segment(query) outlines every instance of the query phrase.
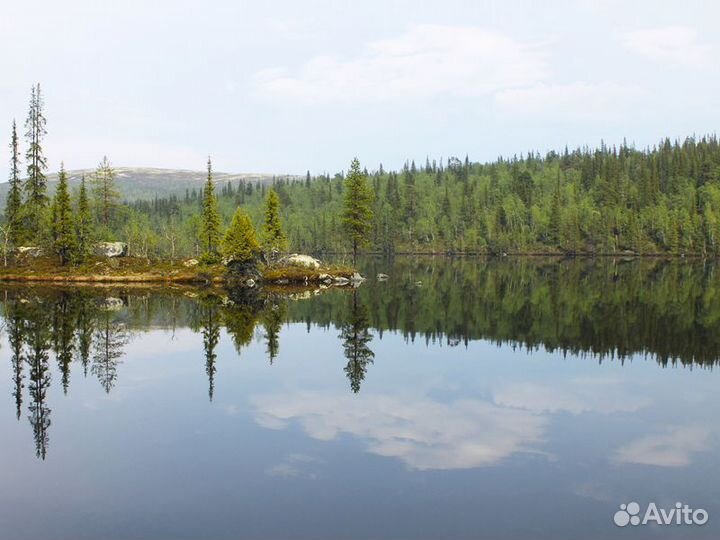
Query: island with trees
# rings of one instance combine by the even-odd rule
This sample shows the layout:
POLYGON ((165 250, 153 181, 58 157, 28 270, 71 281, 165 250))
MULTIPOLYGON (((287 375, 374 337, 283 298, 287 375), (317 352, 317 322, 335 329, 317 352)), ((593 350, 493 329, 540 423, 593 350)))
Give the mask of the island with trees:
POLYGON ((116 171, 106 156, 95 170, 73 181, 63 165, 51 183, 43 146, 47 124, 40 84, 32 87, 22 146, 15 121, 10 130, 10 172, 0 229, 1 279, 77 281, 157 281, 224 282, 233 278, 244 284, 265 280, 277 283, 306 282, 346 283, 358 278, 352 266, 327 267, 314 258, 342 254, 354 262, 359 253, 481 255, 542 254, 564 256, 638 255, 716 257, 720 252, 720 146, 715 135, 678 141, 665 140, 653 148, 638 149, 630 144, 548 152, 544 157, 534 151, 484 164, 456 158, 406 163, 400 171, 386 171, 382 164, 370 172, 355 158, 345 173, 273 178, 272 183, 240 179, 217 184, 209 158, 205 183, 182 192, 132 199, 119 192, 116 171))
MULTIPOLYGON (((156 281, 222 283, 228 282, 252 287, 259 281, 269 281, 275 284, 304 283, 322 283, 326 285, 344 285, 361 282, 363 278, 349 266, 325 265, 310 255, 287 254, 288 241, 282 225, 280 197, 272 186, 264 196, 262 225, 259 236, 250 217, 241 205, 236 205, 229 224, 224 227, 215 189, 211 158, 207 162, 207 179, 204 185, 198 212, 182 220, 179 211, 173 211, 159 235, 167 242, 168 253, 161 256, 151 248, 157 241, 158 235, 138 218, 129 204, 120 202, 120 194, 115 185, 115 173, 107 157, 103 158, 88 183, 83 175, 76 193, 71 193, 64 164, 60 165, 53 197, 48 194, 47 168, 42 143, 46 133, 40 84, 32 88, 26 128, 26 177, 21 176, 21 159, 16 122, 12 124, 11 141, 10 176, 3 220, 0 226, 2 261, 0 279, 9 281, 134 282, 152 282, 156 281), (191 230, 195 243, 195 258, 179 250, 181 236, 191 230)), ((361 174, 358 160, 354 160, 347 181, 349 194, 366 194, 364 199, 348 196, 343 214, 354 253, 364 244, 371 217, 367 179, 361 174)))

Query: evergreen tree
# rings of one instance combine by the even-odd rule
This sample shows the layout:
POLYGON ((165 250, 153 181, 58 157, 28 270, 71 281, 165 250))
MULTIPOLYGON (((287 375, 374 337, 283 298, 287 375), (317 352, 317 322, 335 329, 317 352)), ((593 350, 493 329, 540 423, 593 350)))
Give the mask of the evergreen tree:
POLYGON ((279 212, 280 199, 274 188, 271 188, 266 197, 264 216, 263 239, 263 244, 266 251, 271 252, 274 250, 281 251, 287 248, 287 238, 282 228, 279 212))
POLYGON ((77 256, 80 261, 84 260, 91 252, 93 232, 93 220, 87 193, 85 177, 83 175, 81 182, 78 198, 76 227, 77 247, 77 256))
POLYGON ((11 358, 14 388, 12 395, 15 401, 16 411, 16 419, 20 420, 22 408, 24 382, 25 376, 23 372, 25 358, 24 343, 26 335, 26 319, 21 310, 21 303, 13 300, 6 302, 5 320, 7 331, 7 336, 11 358))
POLYGON ((202 238, 204 251, 204 255, 208 262, 216 261, 221 237, 220 226, 220 216, 218 208, 218 202, 215 193, 212 175, 212 166, 210 158, 208 158, 207 167, 207 179, 203 194, 202 219, 202 238))
POLYGON ((18 139, 15 120, 13 122, 10 147, 11 153, 9 187, 6 203, 5 216, 6 223, 8 227, 8 241, 13 246, 18 245, 22 237, 22 223, 21 218, 22 196, 22 189, 20 175, 20 169, 18 145, 18 139))
POLYGON ((359 160, 356 158, 352 160, 350 170, 345 180, 345 195, 343 219, 343 223, 350 240, 353 253, 353 260, 355 261, 359 249, 369 243, 369 234, 372 229, 372 192, 367 184, 367 178, 361 173, 359 160))
POLYGON ((350 302, 350 318, 342 327, 340 338, 343 342, 344 355, 348 361, 344 370, 350 382, 350 386, 353 393, 358 393, 367 372, 368 366, 373 363, 374 354, 369 345, 374 336, 369 332, 369 321, 368 310, 359 299, 357 290, 354 290, 350 302))
POLYGON ((550 216, 550 243, 558 244, 561 240, 561 236, 560 232, 561 226, 561 204, 560 181, 560 174, 558 173, 555 188, 552 197, 550 216))
POLYGON ((214 378, 217 370, 216 365, 217 354, 215 350, 220 338, 220 324, 217 307, 213 302, 209 301, 202 306, 203 310, 203 326, 202 331, 206 373, 208 377, 208 392, 209 400, 212 401, 214 394, 214 378))
POLYGON ((54 250, 60 258, 60 262, 63 266, 68 263, 76 253, 77 245, 76 233, 67 181, 67 176, 63 166, 61 163, 58 185, 53 202, 53 220, 51 224, 54 244, 53 243, 54 250))
POLYGON ((32 240, 43 232, 43 220, 48 201, 47 192, 47 180, 45 173, 47 166, 42 147, 42 142, 46 133, 46 120, 43 112, 44 104, 39 83, 31 88, 31 95, 28 115, 25 126, 26 130, 27 148, 26 152, 27 176, 24 186, 26 197, 26 207, 23 213, 27 220, 27 231, 32 240))
POLYGON ((51 382, 51 374, 49 366, 50 332, 50 318, 46 306, 35 303, 29 311, 27 319, 26 330, 28 349, 25 359, 29 367, 28 386, 30 401, 28 418, 33 429, 37 457, 45 460, 49 443, 49 428, 51 424, 51 410, 47 404, 47 395, 51 382))
POLYGON ((222 241, 222 255, 230 262, 241 263, 245 263, 253 261, 261 251, 255 232, 249 217, 240 207, 238 207, 228 228, 222 241))
POLYGON ((279 352, 279 337, 282 324, 287 315, 286 305, 283 303, 273 305, 263 313, 262 321, 265 331, 266 350, 268 355, 270 364, 272 365, 279 352))
POLYGON ((107 157, 105 155, 97 168, 93 179, 94 187, 95 206, 98 213, 98 220, 104 230, 103 233, 108 234, 111 228, 119 204, 120 194, 115 185, 115 173, 107 157))
POLYGON ((105 391, 109 394, 117 380, 117 367, 124 354, 123 348, 129 341, 129 336, 123 324, 112 320, 110 312, 106 311, 96 327, 94 338, 94 345, 93 364, 91 368, 92 373, 97 377, 105 391))

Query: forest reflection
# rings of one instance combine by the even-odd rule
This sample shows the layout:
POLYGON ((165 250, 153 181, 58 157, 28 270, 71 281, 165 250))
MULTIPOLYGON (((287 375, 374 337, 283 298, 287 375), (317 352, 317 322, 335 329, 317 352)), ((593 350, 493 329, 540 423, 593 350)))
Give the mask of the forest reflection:
POLYGON ((213 289, 137 289, 4 287, 0 296, 11 365, 12 396, 18 421, 26 414, 33 433, 37 458, 46 458, 53 412, 47 398, 54 370, 64 393, 68 393, 73 376, 93 377, 108 395, 120 383, 118 367, 123 361, 125 347, 137 334, 156 329, 190 328, 200 337, 209 399, 213 401, 217 371, 217 350, 224 328, 239 356, 254 338, 263 340, 267 362, 272 365, 279 358, 281 326, 293 322, 305 323, 309 334, 315 326, 336 330, 343 353, 349 390, 357 394, 374 359, 372 343, 386 332, 397 332, 410 339, 455 346, 479 339, 531 350, 541 348, 594 357, 600 362, 612 357, 623 361, 635 353, 651 357, 660 365, 714 366, 720 356, 720 287, 714 264, 696 261, 598 259, 568 260, 522 259, 502 260, 407 258, 393 261, 365 260, 363 272, 371 278, 358 289, 301 290, 290 293, 277 291, 228 291, 213 289), (389 272, 390 280, 381 282, 372 279, 377 272, 389 272))

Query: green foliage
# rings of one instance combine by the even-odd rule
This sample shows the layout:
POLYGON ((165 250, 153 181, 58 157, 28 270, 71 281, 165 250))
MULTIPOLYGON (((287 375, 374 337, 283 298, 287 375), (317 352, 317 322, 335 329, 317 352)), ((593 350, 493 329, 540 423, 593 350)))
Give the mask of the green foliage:
POLYGON ((356 158, 352 160, 350 170, 345 181, 345 193, 343 217, 343 226, 350 240, 353 254, 356 258, 359 248, 369 245, 370 241, 369 234, 372 228, 372 221, 373 214, 372 209, 373 195, 367 183, 366 175, 361 172, 359 160, 356 158))
POLYGON ((24 229, 28 238, 34 240, 44 232, 43 220, 48 201, 47 192, 47 180, 45 173, 47 166, 42 146, 42 142, 46 133, 46 121, 43 111, 44 105, 40 85, 31 87, 31 95, 27 120, 25 125, 27 146, 26 153, 27 177, 24 184, 26 199, 23 210, 24 229))
POLYGON ((67 181, 67 176, 62 164, 59 174, 59 181, 52 207, 52 224, 53 248, 59 257, 62 265, 66 264, 77 254, 77 240, 76 233, 67 181))
POLYGON ((349 318, 342 326, 340 337, 343 342, 344 355, 348 361, 344 370, 350 382, 350 388, 353 393, 358 393, 367 372, 368 366, 373 363, 374 354, 369 345, 374 336, 369 332, 370 323, 367 309, 363 303, 358 300, 358 291, 353 291, 350 301, 349 318))
POLYGON ((77 253, 77 257, 79 261, 85 260, 92 250, 92 243, 94 236, 94 224, 92 214, 88 197, 85 179, 83 175, 78 196, 77 212, 76 219, 77 253))
POLYGON ((280 199, 275 189, 271 188, 268 192, 266 197, 264 213, 263 240, 263 246, 267 252, 274 250, 282 251, 286 249, 288 244, 287 238, 282 228, 280 217, 280 199))
MULTIPOLYGON (((450 158, 446 165, 432 162, 420 169, 409 164, 399 173, 379 169, 365 177, 359 165, 354 171, 364 178, 363 197, 351 198, 353 175, 324 175, 294 180, 276 178, 273 188, 281 202, 282 229, 292 250, 319 253, 353 251, 346 224, 346 200, 371 212, 351 215, 360 247, 379 252, 461 252, 470 253, 533 252, 556 253, 647 253, 720 255, 720 176, 720 148, 714 136, 640 151, 629 147, 578 150, 564 154, 531 155, 482 165, 450 158)), ((268 201, 259 182, 241 181, 219 190, 188 191, 184 198, 175 196, 132 202, 120 211, 108 234, 130 243, 132 253, 146 253, 148 257, 197 256, 207 251, 208 239, 204 210, 210 198, 215 202, 209 206, 215 247, 207 262, 218 262, 223 223, 228 223, 240 202, 255 227, 264 228, 268 201), (179 232, 171 242, 166 230, 172 218, 179 232)))
POLYGON ((232 262, 243 263, 250 262, 256 259, 261 250, 259 243, 256 237, 255 231, 248 215, 238 206, 229 228, 228 228, 222 241, 222 256, 232 262))
MULTIPOLYGON (((132 253, 148 258, 200 256, 207 262, 218 262, 223 228, 241 203, 254 227, 262 227, 263 247, 320 253, 370 250, 388 254, 406 252, 429 253, 449 252, 476 253, 524 252, 602 254, 630 252, 649 254, 720 256, 720 145, 716 136, 672 142, 664 139, 656 147, 640 150, 627 145, 550 152, 544 156, 534 153, 480 164, 451 156, 445 164, 427 159, 423 168, 410 161, 398 173, 380 167, 368 174, 355 159, 347 176, 326 174, 292 179, 275 177, 265 199, 266 183, 246 180, 228 182, 216 193, 209 159, 205 189, 187 189, 184 198, 172 195, 120 205, 110 164, 105 158, 96 175, 93 209, 97 211, 95 237, 128 241, 132 253)), ((27 177, 20 193, 17 136, 13 134, 9 191, 2 228, 5 247, 22 242, 51 245, 51 210, 47 204, 45 165, 42 143, 46 130, 40 86, 33 86, 27 123, 27 177)))
POLYGON ((123 237, 127 242, 130 255, 149 259, 156 252, 159 241, 159 236, 156 231, 151 225, 150 217, 142 214, 133 214, 127 222, 123 231, 123 237))
POLYGON ((93 180, 93 191, 95 207, 97 212, 97 218, 103 233, 107 236, 114 223, 119 204, 119 199, 120 195, 115 185, 115 173, 107 157, 105 155, 97 168, 93 180))
POLYGON ((9 189, 6 202, 5 215, 5 221, 8 227, 8 239, 11 245, 18 245, 21 239, 22 227, 21 215, 22 197, 22 190, 20 174, 18 139, 16 124, 13 120, 10 148, 11 148, 11 154, 9 184, 9 189))
POLYGON ((202 243, 205 257, 211 259, 215 259, 217 255, 221 236, 220 225, 220 215, 218 209, 218 203, 216 198, 212 176, 212 167, 210 158, 208 158, 207 167, 207 179, 204 191, 202 211, 202 243))

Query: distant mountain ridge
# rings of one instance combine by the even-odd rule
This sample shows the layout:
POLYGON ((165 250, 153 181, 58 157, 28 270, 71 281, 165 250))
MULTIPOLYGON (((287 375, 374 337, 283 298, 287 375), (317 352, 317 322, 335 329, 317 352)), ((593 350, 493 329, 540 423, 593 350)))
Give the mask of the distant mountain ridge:
MULTIPOLYGON (((184 196, 186 189, 200 189, 207 178, 207 172, 177 169, 119 167, 114 168, 116 176, 116 185, 123 200, 151 199, 173 195, 184 196)), ((255 173, 235 173, 213 172, 214 181, 219 188, 228 182, 232 182, 235 188, 240 180, 256 183, 267 184, 271 183, 273 178, 293 180, 303 178, 298 175, 255 173)), ((71 188, 78 186, 83 175, 89 183, 95 174, 95 169, 80 169, 67 171, 69 182, 71 188)), ((57 173, 48 174, 48 191, 53 194, 57 181, 57 173)), ((3 208, 9 185, 5 182, 0 185, 0 202, 3 208)))

